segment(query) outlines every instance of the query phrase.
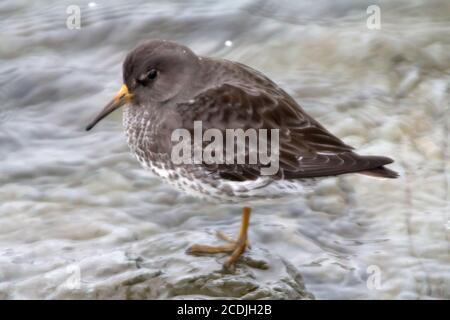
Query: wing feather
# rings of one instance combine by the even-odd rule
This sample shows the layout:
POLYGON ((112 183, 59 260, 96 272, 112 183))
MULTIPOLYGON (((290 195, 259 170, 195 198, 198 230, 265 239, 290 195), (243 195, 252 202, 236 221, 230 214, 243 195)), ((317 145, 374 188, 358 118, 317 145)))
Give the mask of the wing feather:
MULTIPOLYGON (((223 134, 225 140, 225 129, 279 129, 279 170, 273 178, 278 179, 293 179, 310 178, 336 175, 373 169, 392 162, 390 158, 378 157, 360 156, 352 151, 351 147, 332 134, 310 116, 286 93, 270 81, 270 85, 249 87, 240 83, 225 83, 219 86, 207 89, 196 96, 194 100, 189 103, 181 103, 176 106, 176 111, 181 117, 184 128, 193 131, 193 121, 202 121, 203 131, 212 128, 219 129, 223 134)), ((238 181, 254 180, 261 176, 262 165, 240 164, 223 164, 207 165, 203 163, 204 167, 213 174, 218 174, 221 178, 238 181)), ((247 147, 245 151, 247 158, 249 151, 247 147)))

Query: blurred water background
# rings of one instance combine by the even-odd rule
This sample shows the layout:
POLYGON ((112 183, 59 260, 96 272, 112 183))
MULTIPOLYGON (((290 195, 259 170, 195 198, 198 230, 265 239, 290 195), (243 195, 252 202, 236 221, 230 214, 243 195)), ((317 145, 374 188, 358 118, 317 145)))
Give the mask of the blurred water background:
POLYGON ((415 1, 260 1, 64 1, 1 1, 0 7, 0 298, 143 298, 276 297, 273 292, 284 292, 279 298, 300 297, 286 293, 284 278, 302 274, 307 290, 317 298, 401 299, 450 298, 450 109, 450 4, 449 0, 415 1), (402 175, 398 180, 380 180, 358 175, 327 179, 309 196, 255 208, 249 235, 258 261, 262 259, 266 269, 242 265, 235 274, 222 275, 216 269, 224 260, 223 256, 189 257, 183 252, 192 242, 214 242, 214 231, 221 230, 234 235, 240 222, 240 207, 209 205, 176 192, 142 169, 128 152, 118 111, 87 134, 83 128, 121 86, 121 63, 126 53, 140 41, 151 38, 174 40, 190 46, 196 53, 240 61, 264 72, 294 96, 304 109, 361 153, 391 156, 397 161, 392 167, 402 175), (367 6, 374 4, 381 8, 381 30, 367 29, 367 6), (67 7, 76 4, 81 11, 81 29, 67 29, 67 7), (285 260, 289 270, 279 265, 285 260))

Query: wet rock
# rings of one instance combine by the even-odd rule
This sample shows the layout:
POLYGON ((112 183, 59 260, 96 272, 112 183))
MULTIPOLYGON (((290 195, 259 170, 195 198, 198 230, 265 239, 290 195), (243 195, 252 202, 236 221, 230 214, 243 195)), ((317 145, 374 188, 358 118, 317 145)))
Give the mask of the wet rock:
POLYGON ((192 244, 191 240, 195 238, 195 242, 219 244, 220 240, 215 239, 214 235, 200 232, 181 232, 174 234, 164 234, 136 242, 120 250, 95 256, 85 257, 70 263, 60 263, 58 268, 52 267, 52 271, 46 273, 44 277, 38 275, 8 286, 0 287, 0 296, 7 298, 91 299, 207 299, 211 298, 240 299, 314 299, 313 295, 306 290, 302 277, 298 269, 287 261, 264 249, 253 247, 243 255, 237 264, 235 270, 224 270, 223 263, 228 256, 224 254, 195 256, 186 254, 186 249, 192 244))

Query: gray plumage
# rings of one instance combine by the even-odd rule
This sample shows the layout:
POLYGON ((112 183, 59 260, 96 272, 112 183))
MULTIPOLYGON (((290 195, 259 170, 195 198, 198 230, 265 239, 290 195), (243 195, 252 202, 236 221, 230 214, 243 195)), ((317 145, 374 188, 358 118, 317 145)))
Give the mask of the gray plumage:
POLYGON ((123 67, 124 82, 134 98, 124 110, 124 124, 131 150, 142 164, 181 189, 218 200, 237 201, 241 199, 285 196, 316 178, 351 173, 361 173, 379 177, 396 178, 397 174, 383 166, 393 162, 390 158, 378 156, 362 156, 355 153, 352 148, 332 134, 304 111, 294 99, 272 81, 259 72, 245 65, 227 60, 198 57, 189 48, 173 42, 157 40, 152 40, 139 45, 127 55, 123 67), (172 147, 171 134, 174 129, 184 128, 192 132, 194 121, 202 121, 204 130, 215 128, 224 131, 228 129, 279 129, 280 153, 279 171, 274 176, 261 176, 261 164, 206 164, 174 165, 170 158, 172 147))

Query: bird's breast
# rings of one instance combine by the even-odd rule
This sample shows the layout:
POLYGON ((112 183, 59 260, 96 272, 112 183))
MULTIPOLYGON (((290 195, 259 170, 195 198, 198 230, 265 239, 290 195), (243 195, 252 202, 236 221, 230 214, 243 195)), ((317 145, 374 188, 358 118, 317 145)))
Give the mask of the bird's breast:
POLYGON ((130 106, 125 109, 123 115, 123 124, 127 138, 127 142, 131 151, 142 165, 149 165, 153 163, 156 164, 160 161, 158 154, 158 149, 157 128, 154 127, 157 120, 156 116, 151 111, 139 106, 130 106))

